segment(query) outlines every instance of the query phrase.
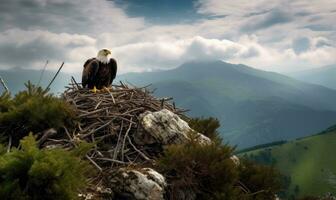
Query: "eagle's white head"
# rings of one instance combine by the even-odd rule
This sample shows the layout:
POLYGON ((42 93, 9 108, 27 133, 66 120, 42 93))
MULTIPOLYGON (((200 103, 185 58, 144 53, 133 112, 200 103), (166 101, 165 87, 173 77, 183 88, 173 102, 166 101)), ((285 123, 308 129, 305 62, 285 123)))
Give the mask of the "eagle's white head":
POLYGON ((104 63, 108 63, 109 61, 109 56, 111 55, 111 51, 107 49, 103 49, 99 51, 97 55, 97 59, 101 62, 104 63))

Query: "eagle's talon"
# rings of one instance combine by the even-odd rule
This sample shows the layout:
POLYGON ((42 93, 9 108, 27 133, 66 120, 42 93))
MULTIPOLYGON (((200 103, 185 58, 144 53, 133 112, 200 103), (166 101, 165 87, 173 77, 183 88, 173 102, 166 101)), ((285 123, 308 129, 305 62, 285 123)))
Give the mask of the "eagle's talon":
POLYGON ((95 87, 97 86, 94 86, 94 88, 90 90, 92 92, 96 94, 96 93, 100 91, 95 87))
POLYGON ((112 89, 111 87, 103 87, 103 91, 109 92, 113 90, 112 89))

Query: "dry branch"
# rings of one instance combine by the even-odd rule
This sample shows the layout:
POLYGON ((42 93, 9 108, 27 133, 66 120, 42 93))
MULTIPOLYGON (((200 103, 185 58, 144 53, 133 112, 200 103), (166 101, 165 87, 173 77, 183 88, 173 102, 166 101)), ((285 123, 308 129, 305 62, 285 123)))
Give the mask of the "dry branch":
POLYGON ((52 145, 67 148, 75 147, 77 142, 80 140, 95 144, 94 147, 86 157, 99 171, 106 171, 114 170, 121 166, 150 162, 158 151, 151 148, 145 148, 137 145, 134 141, 134 134, 140 131, 145 131, 139 127, 139 115, 146 111, 158 111, 164 108, 178 114, 184 113, 184 110, 178 109, 170 102, 173 98, 155 98, 147 86, 139 88, 129 86, 121 82, 120 85, 114 85, 113 88, 107 89, 95 94, 91 92, 86 88, 82 88, 79 83, 78 84, 72 76, 71 82, 64 93, 63 98, 76 109, 77 123, 72 129, 64 127, 64 138, 57 138, 53 137, 45 140, 44 146, 52 145))

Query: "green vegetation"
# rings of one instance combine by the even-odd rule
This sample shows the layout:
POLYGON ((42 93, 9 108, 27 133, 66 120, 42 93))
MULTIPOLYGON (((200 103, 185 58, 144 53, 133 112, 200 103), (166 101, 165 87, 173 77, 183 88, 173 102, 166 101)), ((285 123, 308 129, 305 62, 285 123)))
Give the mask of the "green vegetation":
POLYGON ((20 92, 13 98, 8 94, 3 94, 0 98, 0 138, 11 136, 13 140, 13 144, 17 145, 20 139, 27 135, 31 131, 35 133, 38 133, 52 127, 57 130, 64 125, 69 125, 74 117, 74 115, 71 107, 61 99, 49 94, 40 87, 36 87, 29 82, 26 84, 27 90, 20 92))
MULTIPOLYGON (((61 129, 62 125, 71 128, 75 118, 74 113, 71 107, 62 99, 49 94, 41 88, 28 83, 27 90, 19 93, 13 97, 4 93, 0 98, 0 136, 12 138, 12 148, 8 153, 3 146, 8 145, 7 139, 0 149, 0 199, 38 200, 42 199, 51 200, 76 199, 79 190, 85 189, 88 176, 89 164, 80 159, 84 155, 93 145, 77 143, 77 147, 72 150, 58 149, 39 149, 36 141, 44 130, 51 128, 58 130, 58 134, 64 134, 61 129), (27 136, 29 132, 33 132, 36 134, 27 136)), ((283 177, 272 167, 257 164, 241 159, 238 166, 231 158, 235 149, 223 143, 220 138, 217 129, 221 126, 216 118, 196 118, 189 121, 191 127, 213 139, 212 145, 201 145, 194 142, 180 145, 171 145, 162 152, 160 151, 156 167, 158 171, 165 175, 169 186, 166 194, 168 199, 177 200, 180 195, 193 196, 197 199, 208 199, 218 200, 222 199, 239 200, 256 200, 273 199, 276 193, 280 192, 283 185, 283 177)), ((264 157, 270 157, 267 153, 264 157)))
POLYGON ((15 200, 67 200, 76 199, 79 190, 85 186, 86 178, 84 175, 89 171, 89 165, 80 159, 78 153, 79 151, 68 151, 61 149, 43 150, 39 150, 34 138, 31 134, 20 141, 21 149, 13 149, 11 152, 7 153, 0 151, 0 199, 15 200))
POLYGON ((188 123, 191 128, 204 135, 208 137, 212 140, 214 140, 219 141, 220 139, 219 132, 216 130, 220 127, 220 123, 218 119, 211 117, 207 118, 193 118, 189 119, 188 123))
POLYGON ((328 192, 336 193, 336 161, 333 155, 336 145, 336 131, 329 128, 329 132, 288 142, 285 144, 278 145, 251 151, 243 154, 247 158, 254 160, 260 163, 272 164, 284 174, 290 177, 291 183, 289 188, 286 193, 288 197, 294 198, 294 196, 302 197, 306 195, 320 196, 328 192))
MULTIPOLYGON (((195 142, 191 142, 187 144, 179 145, 171 145, 164 151, 164 155, 158 159, 157 169, 167 177, 169 185, 168 199, 174 200, 185 199, 181 197, 186 197, 195 195, 196 199, 203 200, 201 199, 218 200, 224 199, 237 200, 256 200, 273 199, 276 193, 279 192, 282 186, 281 181, 281 175, 271 167, 258 165, 248 161, 242 160, 238 167, 230 158, 235 149, 223 144, 218 140, 210 145, 201 145, 195 142)), ((204 119, 193 119, 192 127, 199 131, 206 130, 208 135, 218 139, 217 133, 218 123, 216 119, 212 118, 204 119), (213 127, 208 130, 207 127, 213 127)))

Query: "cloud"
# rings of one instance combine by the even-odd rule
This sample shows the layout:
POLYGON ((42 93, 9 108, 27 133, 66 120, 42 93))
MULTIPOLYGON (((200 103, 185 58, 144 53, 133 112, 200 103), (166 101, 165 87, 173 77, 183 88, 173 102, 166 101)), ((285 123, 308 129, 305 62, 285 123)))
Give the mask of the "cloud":
POLYGON ((313 38, 309 39, 311 46, 300 53, 294 51, 292 47, 282 50, 278 50, 259 44, 257 36, 252 36, 244 35, 235 42, 228 40, 210 39, 198 36, 187 39, 177 40, 174 42, 168 42, 162 41, 139 43, 122 46, 115 49, 114 53, 121 65, 129 67, 125 69, 121 69, 123 72, 132 70, 141 71, 161 69, 170 69, 189 61, 194 60, 222 60, 234 63, 244 63, 261 69, 273 71, 294 71, 318 65, 320 66, 335 63, 336 48, 329 46, 318 47, 319 42, 327 40, 324 38, 313 38))
POLYGON ((244 61, 252 60, 256 57, 264 56, 263 54, 269 51, 257 43, 257 39, 254 37, 243 36, 237 43, 229 40, 210 39, 199 36, 196 36, 188 39, 177 40, 174 42, 169 42, 161 41, 140 43, 122 46, 115 49, 114 53, 123 66, 129 66, 134 69, 138 66, 146 66, 141 70, 166 69, 173 68, 186 62, 194 60, 225 60, 234 62, 238 60, 246 60, 244 61))
POLYGON ((8 1, 0 0, 0 69, 18 67, 40 69, 47 59, 54 63, 52 67, 56 69, 60 62, 65 61, 66 65, 65 70, 80 73, 84 61, 96 55, 97 51, 102 48, 110 48, 120 64, 120 72, 141 71, 171 68, 188 61, 196 59, 204 60, 219 59, 231 62, 249 64, 263 69, 280 71, 336 63, 335 54, 336 26, 333 22, 336 16, 335 7, 335 1, 323 0, 317 2, 300 0, 259 0, 253 1, 241 0, 231 1, 209 0, 199 0, 193 7, 204 18, 198 18, 187 23, 183 20, 176 24, 157 23, 153 24, 144 17, 131 17, 115 1, 95 0, 14 0, 8 1))
POLYGON ((0 26, 1 30, 14 28, 27 29, 46 29, 50 31, 58 33, 62 32, 88 34, 95 34, 103 32, 123 32, 132 30, 133 31, 144 27, 144 21, 142 17, 132 18, 128 17, 122 9, 115 6, 113 2, 109 2, 104 0, 73 0, 69 1, 63 0, 13 0, 9 1, 5 0, 0 0, 1 5, 0 10, 0 18, 1 16, 0 26))
POLYGON ((4 68, 11 68, 15 67, 26 68, 36 68, 41 67, 44 65, 37 66, 35 65, 48 60, 54 62, 59 62, 66 61, 70 63, 85 59, 89 56, 94 56, 97 49, 95 48, 96 40, 86 35, 72 34, 62 33, 58 34, 40 30, 27 31, 19 29, 10 29, 0 33, 0 55, 1 65, 4 68))
POLYGON ((311 42, 310 42, 309 38, 305 37, 301 37, 296 39, 293 41, 293 49, 295 52, 295 53, 299 54, 308 50, 309 50, 310 46, 311 46, 311 42))
POLYGON ((252 19, 248 21, 245 25, 241 27, 241 30, 244 32, 253 32, 260 29, 264 29, 278 24, 282 24, 287 23, 293 20, 293 18, 290 13, 284 11, 279 9, 275 9, 273 10, 266 12, 268 13, 263 13, 259 15, 254 15, 253 17, 253 21, 252 19))

